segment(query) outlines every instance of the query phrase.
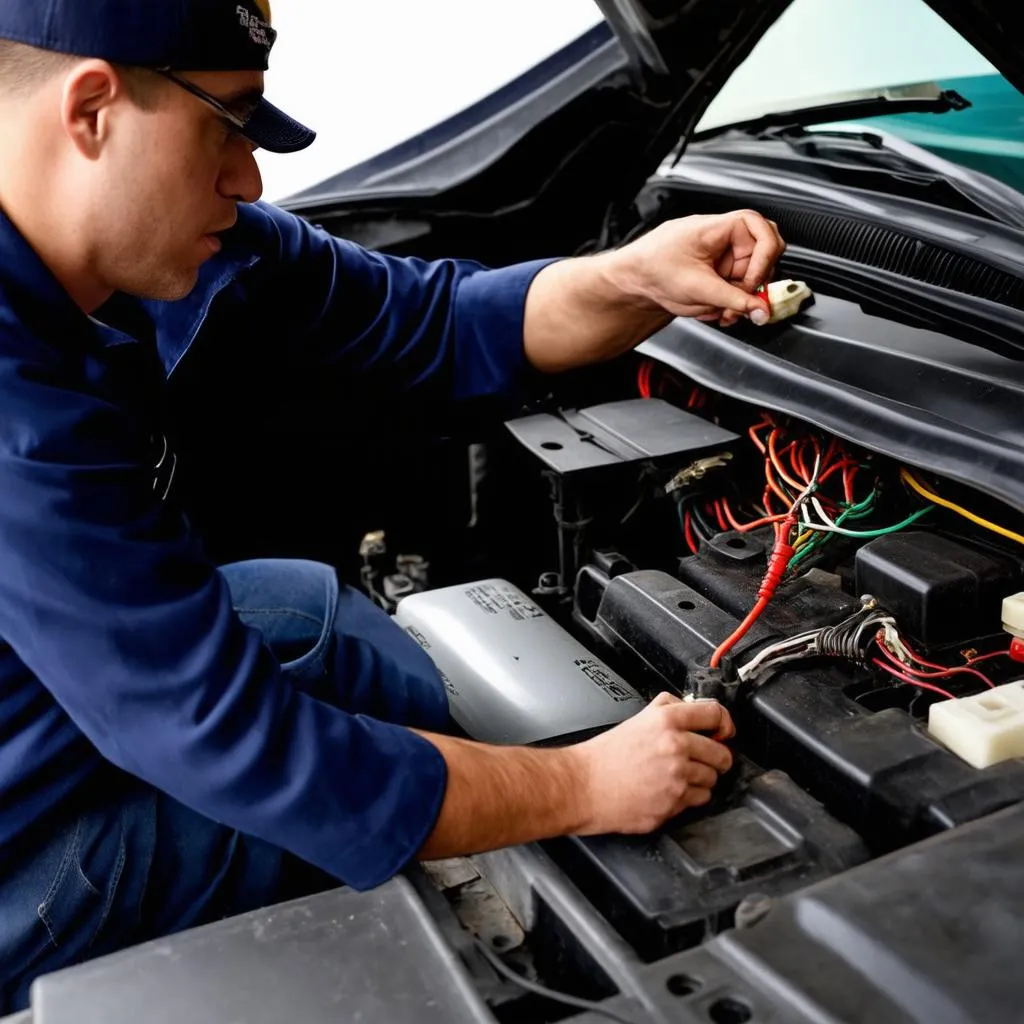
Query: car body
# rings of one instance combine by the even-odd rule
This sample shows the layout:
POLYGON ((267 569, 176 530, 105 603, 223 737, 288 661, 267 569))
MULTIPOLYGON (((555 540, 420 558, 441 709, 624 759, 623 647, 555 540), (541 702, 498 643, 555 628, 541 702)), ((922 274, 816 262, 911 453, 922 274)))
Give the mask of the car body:
MULTIPOLYGON (((424 409, 352 406, 327 425, 289 407, 224 454, 182 450, 197 519, 223 560, 266 550, 326 558, 392 610, 426 590, 492 578, 516 583, 520 606, 552 617, 646 697, 663 688, 731 701, 739 726, 740 767, 708 811, 673 822, 653 836, 567 839, 419 869, 366 895, 340 890, 152 944, 40 981, 27 1022, 87 1020, 192 1020, 553 1021, 558 1019, 705 1022, 974 1022, 1020 1020, 1024 986, 1014 963, 1024 920, 1024 760, 974 768, 928 735, 929 702, 912 686, 881 685, 867 664, 799 663, 746 690, 708 668, 707 653, 753 601, 771 543, 719 522, 687 552, 659 509, 693 447, 672 447, 696 416, 737 437, 708 449, 749 468, 739 425, 761 413, 810 439, 833 439, 886 480, 893 509, 915 498, 897 487, 900 466, 929 477, 953 505, 973 509, 973 525, 936 511, 924 529, 851 546, 790 583, 742 659, 813 626, 824 628, 855 614, 861 582, 871 580, 941 663, 1000 644, 999 600, 1024 587, 1019 528, 1024 519, 1024 201, 1018 142, 1024 51, 1006 0, 920 0, 994 70, 921 84, 916 77, 857 86, 840 101, 861 105, 806 117, 781 96, 753 111, 776 122, 736 128, 706 118, 712 103, 791 6, 788 0, 598 0, 606 20, 503 89, 418 137, 294 196, 282 205, 338 234, 403 256, 468 256, 490 264, 598 251, 635 237, 668 217, 754 207, 777 221, 790 246, 778 274, 810 283, 816 302, 793 320, 764 330, 676 321, 619 363, 567 375, 509 421, 445 422, 424 438, 424 409), (270 493, 278 474, 301 472, 302 461, 334 464, 350 486, 344 502, 293 509, 270 493), (555 429, 613 447, 569 473, 535 431, 555 429), (973 106, 930 114, 951 90, 973 106), (658 448, 654 416, 669 416, 671 442, 658 448), (652 473, 662 493, 644 497, 652 473)), ((1017 678, 1012 664, 1001 664, 1000 683, 1017 678)))

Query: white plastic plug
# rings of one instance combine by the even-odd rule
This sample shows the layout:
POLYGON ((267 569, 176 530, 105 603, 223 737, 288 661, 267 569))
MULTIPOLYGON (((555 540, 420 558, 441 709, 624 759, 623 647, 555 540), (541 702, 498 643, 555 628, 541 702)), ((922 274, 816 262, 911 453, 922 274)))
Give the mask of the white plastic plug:
POLYGON ((769 283, 759 289, 759 294, 766 298, 770 309, 770 314, 765 323, 775 323, 793 316, 797 313, 805 302, 812 297, 813 293, 805 282, 788 279, 769 283))
POLYGON ((1024 637, 1024 593, 1018 593, 1004 598, 1002 605, 1002 624, 1005 631, 1015 637, 1024 637))
POLYGON ((982 769, 1012 758, 1024 757, 1024 679, 996 687, 968 697, 938 702, 929 706, 928 733, 975 768, 982 769))

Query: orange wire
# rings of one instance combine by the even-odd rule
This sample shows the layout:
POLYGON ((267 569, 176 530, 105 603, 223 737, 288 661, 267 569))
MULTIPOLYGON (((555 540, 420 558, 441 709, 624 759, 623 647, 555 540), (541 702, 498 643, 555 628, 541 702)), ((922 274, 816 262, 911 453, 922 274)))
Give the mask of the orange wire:
POLYGON ((788 474, 781 463, 779 456, 776 450, 775 444, 779 431, 776 427, 768 436, 768 454, 772 466, 783 480, 785 482, 798 491, 803 490, 805 484, 798 481, 788 474))
POLYGON ((779 522, 785 519, 786 515, 770 515, 746 524, 740 524, 734 515, 727 499, 723 498, 722 505, 726 518, 733 529, 738 532, 747 532, 760 527, 779 522))
POLYGON ((768 426, 772 426, 771 419, 764 415, 761 421, 749 428, 748 435, 751 439, 762 455, 767 455, 764 443, 757 437, 757 431, 768 426))

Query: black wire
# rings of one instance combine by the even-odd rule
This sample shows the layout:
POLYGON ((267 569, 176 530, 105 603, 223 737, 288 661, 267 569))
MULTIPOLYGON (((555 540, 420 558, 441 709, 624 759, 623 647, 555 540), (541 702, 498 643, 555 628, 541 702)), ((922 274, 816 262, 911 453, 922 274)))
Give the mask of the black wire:
POLYGON ((622 1024, 637 1024, 635 1019, 621 1015, 605 1006, 600 1002, 581 998, 557 991, 523 977, 509 967, 477 936, 474 941, 492 967, 506 979, 527 991, 547 999, 580 1009, 598 1013, 622 1024))
POLYGON ((700 502, 704 497, 704 495, 693 495, 689 502, 689 507, 694 521, 699 531, 706 539, 710 539, 721 531, 715 523, 714 527, 705 516, 700 507, 700 502))

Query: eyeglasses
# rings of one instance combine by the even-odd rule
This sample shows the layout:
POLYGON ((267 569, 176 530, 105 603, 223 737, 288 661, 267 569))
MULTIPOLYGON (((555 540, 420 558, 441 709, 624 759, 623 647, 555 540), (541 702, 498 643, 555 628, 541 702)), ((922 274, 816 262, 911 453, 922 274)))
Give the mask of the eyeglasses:
POLYGON ((244 118, 231 110, 221 101, 190 81, 181 77, 169 68, 155 69, 157 73, 171 81, 203 102, 216 111, 230 123, 238 132, 244 136, 248 118, 244 118))

